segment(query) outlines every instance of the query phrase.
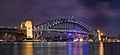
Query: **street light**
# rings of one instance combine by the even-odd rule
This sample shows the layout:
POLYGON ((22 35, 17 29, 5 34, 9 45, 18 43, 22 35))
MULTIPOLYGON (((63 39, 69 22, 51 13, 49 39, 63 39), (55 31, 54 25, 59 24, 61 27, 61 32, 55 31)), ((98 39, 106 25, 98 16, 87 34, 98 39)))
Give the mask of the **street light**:
POLYGON ((101 33, 101 36, 103 36, 103 33, 101 33))
POLYGON ((98 34, 98 40, 101 41, 101 34, 100 30, 97 30, 98 34))
POLYGON ((101 30, 97 30, 98 34, 100 31, 101 30))

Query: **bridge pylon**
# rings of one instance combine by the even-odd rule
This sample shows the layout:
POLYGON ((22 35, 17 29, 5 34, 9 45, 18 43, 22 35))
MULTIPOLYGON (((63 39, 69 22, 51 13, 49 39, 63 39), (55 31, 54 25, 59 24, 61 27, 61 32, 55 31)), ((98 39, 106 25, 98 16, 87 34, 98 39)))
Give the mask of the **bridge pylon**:
POLYGON ((21 23, 20 29, 21 28, 23 30, 25 30, 27 36, 24 38, 33 38, 33 33, 32 29, 33 31, 32 26, 32 21, 30 20, 26 20, 22 22, 21 23))

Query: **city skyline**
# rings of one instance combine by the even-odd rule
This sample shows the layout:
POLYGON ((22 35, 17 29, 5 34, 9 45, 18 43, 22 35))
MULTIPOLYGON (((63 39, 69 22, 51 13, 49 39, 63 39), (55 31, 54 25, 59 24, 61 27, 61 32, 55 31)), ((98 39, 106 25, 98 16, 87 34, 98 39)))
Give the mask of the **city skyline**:
POLYGON ((119 18, 120 18, 120 12, 119 8, 120 10, 119 4, 120 6, 120 1, 118 0, 91 0, 93 1, 85 0, 59 0, 61 1, 57 0, 50 1, 48 0, 45 1, 41 0, 20 0, 22 1, 16 0, 18 1, 14 0, 12 1, 6 0, 1 0, 0 3, 0 9, 1 7, 0 12, 0 26, 19 26, 21 21, 23 20, 30 19, 33 21, 34 25, 35 25, 46 22, 47 21, 53 19, 57 19, 54 17, 70 17, 72 16, 76 18, 76 19, 80 19, 81 21, 81 17, 87 24, 91 24, 88 26, 95 27, 92 29, 101 29, 105 34, 110 35, 119 35, 120 31, 119 18))

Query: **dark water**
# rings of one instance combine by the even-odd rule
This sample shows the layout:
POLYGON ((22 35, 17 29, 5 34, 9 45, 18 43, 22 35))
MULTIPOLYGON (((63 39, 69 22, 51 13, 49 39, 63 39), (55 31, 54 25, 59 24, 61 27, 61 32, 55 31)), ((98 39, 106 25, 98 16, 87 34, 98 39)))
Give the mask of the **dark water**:
POLYGON ((0 55, 120 55, 120 43, 101 43, 103 42, 98 43, 94 43, 90 42, 92 43, 88 42, 90 43, 86 42, 0 42, 0 55))

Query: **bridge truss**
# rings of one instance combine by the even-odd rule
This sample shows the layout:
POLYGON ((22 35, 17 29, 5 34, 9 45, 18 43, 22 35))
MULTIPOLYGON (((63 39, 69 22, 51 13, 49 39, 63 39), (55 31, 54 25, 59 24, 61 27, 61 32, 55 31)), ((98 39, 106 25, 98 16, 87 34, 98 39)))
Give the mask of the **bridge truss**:
POLYGON ((70 32, 82 34, 93 35, 94 35, 94 38, 96 38, 96 34, 97 35, 95 31, 90 27, 84 23, 78 20, 65 18, 61 18, 59 19, 51 20, 49 21, 35 26, 34 31, 35 31, 37 35, 36 39, 37 38, 41 35, 42 35, 43 32, 70 32), (64 23, 69 23, 77 26, 83 30, 84 31, 74 30, 64 30, 59 29, 55 29, 51 28, 54 27, 58 25, 63 24, 64 23))

